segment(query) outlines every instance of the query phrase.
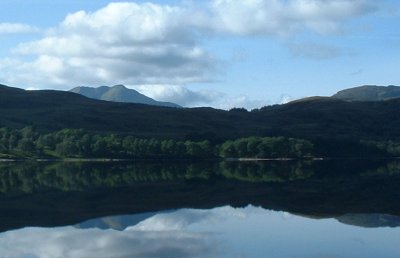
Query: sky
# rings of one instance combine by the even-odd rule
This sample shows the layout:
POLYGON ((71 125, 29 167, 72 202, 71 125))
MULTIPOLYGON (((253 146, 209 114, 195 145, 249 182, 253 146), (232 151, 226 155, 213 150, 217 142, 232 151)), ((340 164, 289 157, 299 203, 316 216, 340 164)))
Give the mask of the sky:
POLYGON ((364 85, 400 85, 399 71, 400 41, 400 0, 234 0, 161 0, 114 2, 99 0, 78 1, 74 0, 0 0, 0 84, 27 89, 47 89, 68 90, 77 86, 96 86, 123 84, 157 100, 174 102, 187 107, 204 106, 226 109, 239 106, 251 109, 310 96, 329 96, 342 89, 364 85))

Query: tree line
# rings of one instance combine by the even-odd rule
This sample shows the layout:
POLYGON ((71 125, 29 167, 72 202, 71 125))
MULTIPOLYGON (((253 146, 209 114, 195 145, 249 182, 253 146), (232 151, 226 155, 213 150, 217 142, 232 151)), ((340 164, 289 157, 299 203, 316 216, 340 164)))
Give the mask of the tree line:
POLYGON ((167 139, 144 139, 129 135, 105 134, 98 134, 85 131, 81 129, 65 129, 58 131, 46 133, 40 133, 33 127, 25 127, 21 129, 0 128, 0 157, 5 158, 94 158, 208 158, 229 158, 280 158, 285 157, 290 158, 311 157, 316 153, 313 153, 313 144, 306 140, 281 137, 250 137, 218 143, 212 143, 207 140, 199 141, 167 139))

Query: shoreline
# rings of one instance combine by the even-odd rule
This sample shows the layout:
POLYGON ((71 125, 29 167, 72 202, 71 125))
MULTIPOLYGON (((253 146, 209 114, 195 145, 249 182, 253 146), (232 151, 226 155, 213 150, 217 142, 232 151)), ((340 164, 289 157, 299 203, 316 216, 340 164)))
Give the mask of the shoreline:
POLYGON ((169 162, 174 161, 190 161, 194 162, 203 161, 215 161, 238 162, 255 162, 262 161, 260 162, 277 161, 281 162, 302 161, 317 161, 340 160, 365 160, 369 159, 382 160, 389 159, 393 160, 400 159, 400 157, 313 157, 291 158, 283 157, 281 158, 214 158, 196 159, 174 158, 108 158, 0 158, 0 163, 7 162, 122 162, 145 161, 165 161, 169 162))

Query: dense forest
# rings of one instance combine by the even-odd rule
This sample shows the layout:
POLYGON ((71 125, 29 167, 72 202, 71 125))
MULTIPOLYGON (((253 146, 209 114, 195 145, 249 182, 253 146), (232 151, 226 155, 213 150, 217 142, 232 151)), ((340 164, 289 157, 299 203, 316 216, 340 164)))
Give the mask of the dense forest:
POLYGON ((65 129, 49 133, 40 133, 32 127, 25 127, 21 129, 0 128, 0 157, 5 158, 95 158, 118 159, 150 158, 163 159, 171 158, 186 159, 233 158, 303 158, 326 157, 391 157, 400 155, 400 144, 392 141, 380 142, 350 140, 346 141, 331 141, 320 139, 313 141, 284 137, 249 137, 219 142, 183 140, 146 138, 139 138, 127 135, 107 134, 96 134, 80 129, 65 129))

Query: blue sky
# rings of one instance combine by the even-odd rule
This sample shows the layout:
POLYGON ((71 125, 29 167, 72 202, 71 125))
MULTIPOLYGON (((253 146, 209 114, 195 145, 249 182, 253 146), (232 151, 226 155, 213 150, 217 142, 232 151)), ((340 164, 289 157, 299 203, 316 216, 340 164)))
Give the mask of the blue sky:
POLYGON ((27 89, 55 89, 66 90, 81 85, 92 86, 124 84, 158 100, 171 101, 187 106, 211 106, 219 108, 244 107, 248 109, 313 95, 330 95, 341 89, 367 84, 382 85, 400 85, 398 58, 400 57, 400 2, 395 0, 380 1, 358 0, 215 0, 200 1, 175 0, 112 2, 100 0, 77 1, 1 0, 0 8, 0 83, 27 89))

